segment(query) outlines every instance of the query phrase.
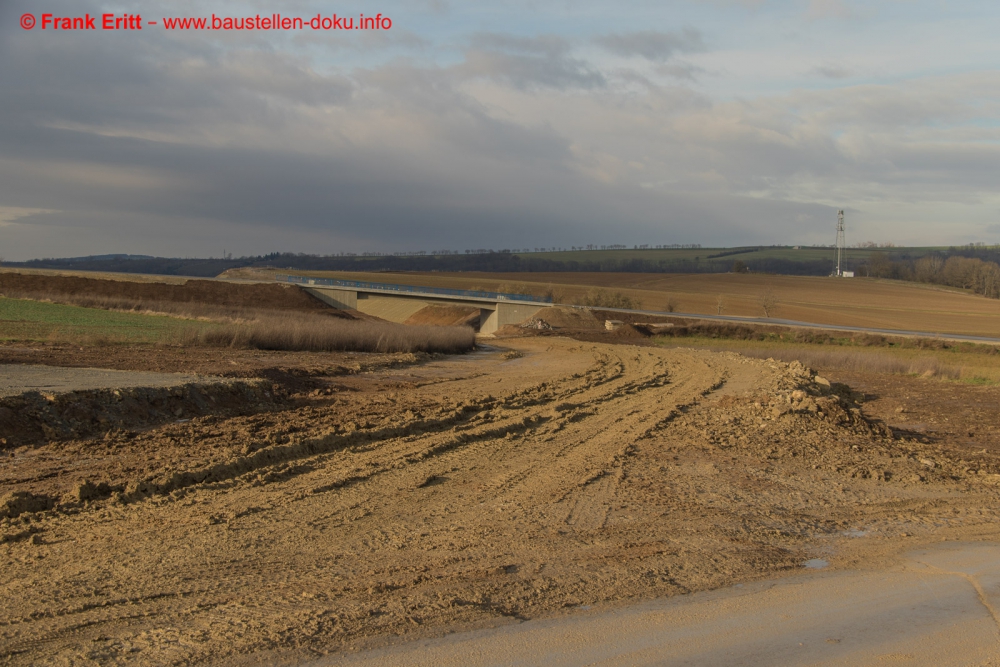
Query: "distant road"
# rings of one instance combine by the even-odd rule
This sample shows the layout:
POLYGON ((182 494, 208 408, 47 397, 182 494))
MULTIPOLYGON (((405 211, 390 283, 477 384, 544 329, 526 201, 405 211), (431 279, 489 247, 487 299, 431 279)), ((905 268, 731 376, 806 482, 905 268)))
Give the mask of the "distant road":
POLYGON ((948 340, 987 343, 1000 343, 1000 337, 988 337, 936 332, 887 329, 859 327, 813 323, 773 318, 754 318, 731 316, 684 313, 668 313, 660 311, 650 311, 630 309, 604 308, 592 308, 577 306, 568 306, 575 308, 646 315, 660 317, 674 317, 688 319, 712 320, 738 323, 796 327, 826 330, 868 333, 912 337, 927 337, 948 340))

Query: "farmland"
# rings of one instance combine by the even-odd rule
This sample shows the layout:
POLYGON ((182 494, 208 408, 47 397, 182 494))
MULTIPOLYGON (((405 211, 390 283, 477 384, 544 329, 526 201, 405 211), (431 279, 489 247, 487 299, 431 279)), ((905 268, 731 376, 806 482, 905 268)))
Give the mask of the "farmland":
POLYGON ((193 321, 165 316, 157 316, 118 312, 22 299, 0 298, 0 340, 41 341, 152 343, 176 342, 213 327, 211 323, 193 321))
MULTIPOLYGON (((662 263, 666 265, 689 266, 697 263, 730 265, 738 259, 750 267, 762 260, 781 260, 793 263, 827 262, 831 264, 835 261, 835 249, 831 247, 801 246, 750 246, 743 248, 687 248, 586 250, 526 253, 525 257, 567 262, 600 262, 604 261, 625 262, 635 260, 662 263)), ((866 262, 872 254, 877 252, 919 257, 935 251, 947 251, 946 247, 904 247, 874 248, 847 248, 844 260, 851 266, 866 262)))
MULTIPOLYGON (((760 297, 763 292, 773 292, 777 302, 772 317, 822 324, 924 331, 994 337, 1000 335, 1000 300, 988 299, 955 288, 888 280, 860 278, 847 279, 749 274, 637 274, 627 273, 457 274, 305 272, 302 275, 470 289, 476 287, 494 290, 541 294, 552 291, 559 303, 575 303, 594 290, 619 292, 633 299, 639 309, 700 314, 721 314, 740 317, 761 317, 760 297)), ((273 276, 275 272, 253 272, 258 277, 273 276)))

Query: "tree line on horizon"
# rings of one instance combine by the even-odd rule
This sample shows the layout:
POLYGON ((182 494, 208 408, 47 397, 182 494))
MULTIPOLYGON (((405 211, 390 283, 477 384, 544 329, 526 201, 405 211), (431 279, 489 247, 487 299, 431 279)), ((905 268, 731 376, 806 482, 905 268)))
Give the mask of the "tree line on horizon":
MULTIPOLYGON (((694 258, 651 259, 635 258, 615 258, 582 260, 543 258, 500 252, 441 255, 384 255, 380 256, 312 255, 301 253, 274 253, 236 258, 166 258, 146 256, 111 255, 65 259, 45 259, 3 263, 7 267, 38 268, 209 277, 237 268, 270 268, 301 271, 444 272, 472 271, 506 273, 577 272, 664 273, 763 273, 806 276, 828 276, 834 271, 833 259, 810 259, 758 258, 745 261, 728 259, 741 251, 732 250, 694 258)), ((960 287, 991 298, 1000 298, 1000 246, 978 245, 952 247, 918 256, 910 255, 912 251, 888 247, 871 253, 863 260, 849 260, 846 266, 859 276, 902 280, 960 287)))
MULTIPOLYGON (((327 256, 298 253, 272 253, 265 255, 235 258, 169 258, 138 256, 110 256, 63 259, 39 259, 22 262, 5 262, 3 266, 45 269, 63 269, 204 277, 216 276, 227 270, 241 268, 272 268, 308 271, 369 271, 378 272, 401 271, 464 271, 524 273, 540 272, 701 273, 724 273, 730 271, 733 262, 717 257, 674 259, 614 258, 585 260, 542 258, 501 252, 483 254, 349 256, 327 256)), ((832 269, 832 260, 796 260, 769 258, 754 260, 753 271, 789 275, 828 275, 832 269)))
POLYGON ((857 275, 943 285, 968 289, 977 294, 994 299, 1000 298, 1000 263, 987 258, 963 256, 956 254, 932 253, 919 258, 904 258, 894 259, 886 252, 874 252, 856 270, 857 275))

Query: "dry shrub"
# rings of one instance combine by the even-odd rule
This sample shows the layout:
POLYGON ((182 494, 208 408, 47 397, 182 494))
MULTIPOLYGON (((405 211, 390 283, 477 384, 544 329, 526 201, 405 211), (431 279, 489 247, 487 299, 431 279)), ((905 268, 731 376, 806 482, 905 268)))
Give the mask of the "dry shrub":
POLYGON ((809 367, 868 373, 882 373, 920 375, 927 377, 942 377, 950 379, 961 379, 961 368, 940 364, 936 359, 928 358, 909 360, 902 359, 886 354, 865 351, 829 350, 764 349, 752 350, 739 351, 746 356, 758 358, 772 358, 788 362, 798 361, 809 367))
POLYGON ((299 315, 264 316, 247 322, 232 323, 193 334, 186 343, 218 347, 250 348, 268 350, 311 351, 324 352, 328 351, 397 352, 426 352, 457 353, 471 350, 475 344, 475 332, 469 327, 410 326, 383 322, 356 321, 303 314, 299 315))
POLYGON ((638 309, 638 303, 636 299, 619 291, 611 292, 607 290, 598 288, 590 290, 588 293, 578 299, 575 305, 599 308, 638 309))

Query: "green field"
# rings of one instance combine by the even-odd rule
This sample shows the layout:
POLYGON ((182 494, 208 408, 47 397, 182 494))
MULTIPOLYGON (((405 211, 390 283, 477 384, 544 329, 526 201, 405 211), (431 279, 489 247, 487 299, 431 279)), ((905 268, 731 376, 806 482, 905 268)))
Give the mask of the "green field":
POLYGON ((177 342, 190 335, 209 327, 219 326, 212 323, 162 316, 118 312, 28 300, 0 297, 0 340, 43 341, 61 341, 85 343, 104 342, 149 343, 177 342))

